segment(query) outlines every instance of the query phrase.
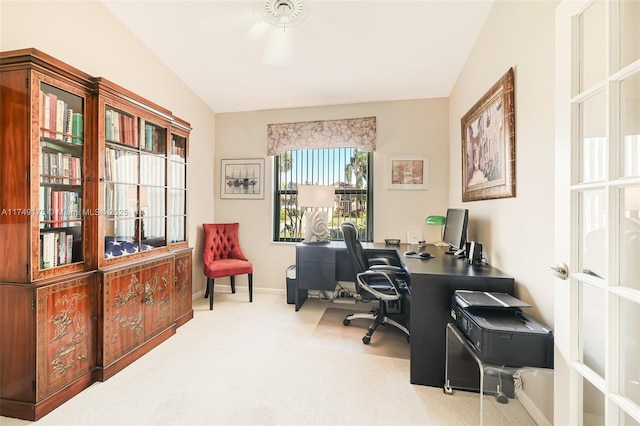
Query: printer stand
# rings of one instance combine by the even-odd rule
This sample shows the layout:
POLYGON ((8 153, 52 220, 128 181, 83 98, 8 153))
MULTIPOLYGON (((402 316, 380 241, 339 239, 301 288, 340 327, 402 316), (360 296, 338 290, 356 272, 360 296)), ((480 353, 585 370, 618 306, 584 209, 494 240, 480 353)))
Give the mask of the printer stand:
POLYGON ((514 376, 518 376, 519 369, 505 366, 489 364, 482 361, 474 350, 470 343, 454 323, 448 323, 446 330, 446 355, 444 392, 452 395, 453 389, 480 392, 480 424, 482 424, 484 410, 483 403, 484 395, 495 395, 498 402, 507 403, 509 398, 515 398, 514 376))

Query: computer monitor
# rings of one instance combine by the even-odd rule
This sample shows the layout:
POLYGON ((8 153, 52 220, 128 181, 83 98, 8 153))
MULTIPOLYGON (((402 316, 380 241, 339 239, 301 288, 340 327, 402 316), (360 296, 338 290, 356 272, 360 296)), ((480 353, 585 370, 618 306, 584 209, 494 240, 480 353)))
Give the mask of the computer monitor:
POLYGON ((459 255, 464 253, 467 234, 468 218, 468 209, 456 209, 448 208, 447 213, 443 237, 443 241, 449 245, 449 249, 448 254, 452 254, 459 255))

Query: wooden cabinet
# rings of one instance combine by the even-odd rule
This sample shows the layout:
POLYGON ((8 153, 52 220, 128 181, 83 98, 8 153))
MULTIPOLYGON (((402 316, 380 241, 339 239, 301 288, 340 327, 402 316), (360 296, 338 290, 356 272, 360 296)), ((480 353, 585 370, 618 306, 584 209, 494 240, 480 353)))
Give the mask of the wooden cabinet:
POLYGON ((0 256, 0 415, 37 420, 96 381, 107 379, 177 331, 177 327, 193 317, 191 279, 192 260, 187 235, 187 163, 190 126, 169 111, 105 79, 93 77, 35 49, 0 52, 0 238, 5 246, 0 256))
POLYGON ((87 234, 92 217, 82 214, 82 210, 95 208, 91 201, 87 160, 90 156, 90 150, 85 142, 85 116, 91 114, 91 77, 46 55, 33 56, 31 51, 19 51, 15 56, 1 56, 0 108, 2 112, 0 122, 0 241, 11 242, 12 250, 6 250, 0 258, 0 281, 26 283, 41 279, 90 269, 94 262, 88 247, 90 238, 87 234))
POLYGON ((172 292, 173 298, 172 312, 173 320, 178 326, 183 324, 193 317, 192 298, 192 248, 185 248, 175 252, 174 269, 175 278, 172 292))
POLYGON ((97 317, 95 271, 71 275, 61 280, 48 280, 38 285, 6 284, 0 285, 0 345, 2 352, 0 359, 0 388, 2 395, 0 406, 3 415, 33 420, 38 419, 88 386, 93 382, 92 373, 96 366, 96 325, 97 317))
POLYGON ((169 130, 172 119, 170 112, 150 102, 103 78, 97 78, 96 82, 98 91, 98 122, 96 137, 99 147, 96 168, 99 172, 98 202, 102 213, 98 219, 98 234, 97 247, 99 268, 130 261, 167 250, 167 206, 168 192, 167 181, 168 164, 169 130))
POLYGON ((98 380, 105 380, 138 358, 141 354, 176 332, 171 312, 173 283, 173 255, 165 255, 157 259, 141 261, 133 265, 119 266, 100 271, 100 278, 103 290, 101 339, 102 355, 99 361, 98 380))

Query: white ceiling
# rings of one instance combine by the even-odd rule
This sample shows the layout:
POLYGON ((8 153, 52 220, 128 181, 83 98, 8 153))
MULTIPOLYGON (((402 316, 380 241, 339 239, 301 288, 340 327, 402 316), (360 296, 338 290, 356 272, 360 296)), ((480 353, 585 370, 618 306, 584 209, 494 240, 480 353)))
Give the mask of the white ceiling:
POLYGON ((494 0, 417 0, 357 1, 302 0, 305 14, 302 22, 283 31, 266 23, 262 15, 263 0, 218 1, 214 0, 189 1, 173 0, 102 0, 106 7, 152 51, 216 113, 441 97, 448 96, 489 13, 494 0), (293 43, 290 58, 295 59, 293 63, 274 65, 263 64, 266 46, 276 46, 269 37, 284 37, 293 43))

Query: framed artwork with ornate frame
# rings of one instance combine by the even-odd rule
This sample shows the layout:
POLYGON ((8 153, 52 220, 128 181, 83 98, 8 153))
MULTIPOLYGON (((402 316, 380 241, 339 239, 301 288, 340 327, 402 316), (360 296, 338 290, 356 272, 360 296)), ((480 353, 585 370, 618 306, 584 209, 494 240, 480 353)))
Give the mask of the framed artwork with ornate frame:
POLYGON ((264 199, 265 188, 264 175, 264 158, 258 158, 256 159, 221 159, 221 177, 220 198, 237 199, 264 199))
POLYGON ((514 68, 510 68, 461 119, 462 153, 462 201, 471 201, 515 197, 516 190, 515 171, 515 125, 514 102, 514 68))

